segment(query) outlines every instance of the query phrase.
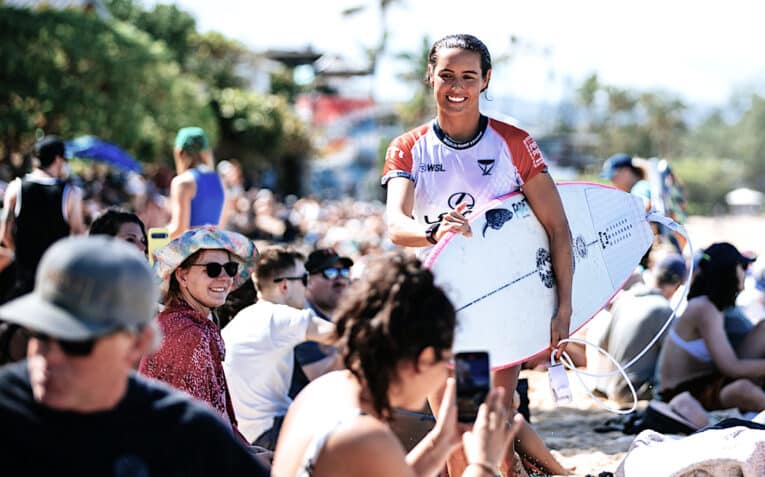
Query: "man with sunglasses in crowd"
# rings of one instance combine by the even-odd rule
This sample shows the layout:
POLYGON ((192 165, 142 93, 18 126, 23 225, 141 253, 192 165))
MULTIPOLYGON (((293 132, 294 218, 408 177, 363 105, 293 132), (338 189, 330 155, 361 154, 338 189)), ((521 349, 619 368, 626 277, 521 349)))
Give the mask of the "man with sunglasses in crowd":
POLYGON ((255 304, 241 310, 222 331, 226 349, 226 357, 223 365, 240 431, 248 441, 257 446, 271 450, 275 448, 283 419, 292 400, 288 394, 294 366, 293 348, 296 344, 308 340, 330 343, 334 341, 334 324, 320 318, 310 309, 304 309, 306 285, 308 279, 301 254, 279 246, 272 246, 260 252, 252 278, 259 298, 255 304))
MULTIPOLYGON (((321 248, 310 253, 305 263, 305 267, 308 273, 308 280, 306 290, 306 306, 311 309, 321 318, 328 321, 332 321, 334 313, 344 293, 350 282, 350 269, 353 265, 353 261, 348 257, 340 256, 333 248, 321 248)), ((339 369, 341 365, 337 351, 333 346, 310 341, 306 341, 295 348, 295 357, 296 363, 290 393, 293 398, 312 380, 332 370, 339 369)))
POLYGON ((226 423, 208 407, 156 381, 137 375, 132 369, 140 357, 151 350, 156 341, 154 328, 150 325, 155 315, 159 291, 144 255, 121 240, 101 236, 66 238, 53 245, 43 257, 38 270, 34 291, 0 307, 1 318, 25 327, 31 333, 26 360, 0 368, 0 447, 4 456, 2 470, 3 476, 78 475, 149 476, 268 475, 267 471, 226 423))

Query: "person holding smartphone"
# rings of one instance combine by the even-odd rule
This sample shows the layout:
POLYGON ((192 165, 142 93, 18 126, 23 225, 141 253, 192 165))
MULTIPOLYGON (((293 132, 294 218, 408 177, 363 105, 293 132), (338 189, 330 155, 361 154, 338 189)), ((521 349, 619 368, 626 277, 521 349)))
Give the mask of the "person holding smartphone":
MULTIPOLYGON (((467 217, 471 210, 501 195, 521 190, 548 235, 557 288, 558 307, 555 316, 550 317, 550 346, 560 354, 567 345, 559 341, 568 337, 572 310, 571 295, 573 264, 570 231, 559 194, 536 142, 526 131, 481 114, 479 107, 479 95, 487 90, 492 73, 491 56, 485 44, 472 35, 458 34, 444 37, 433 44, 428 57, 427 81, 432 88, 436 106, 436 119, 395 138, 387 149, 381 184, 387 188, 386 212, 388 228, 392 241, 398 245, 421 248, 420 255, 424 255, 449 232, 472 236, 467 217)), ((494 382, 506 388, 505 406, 512 411, 511 398, 516 386, 520 365, 494 373, 494 382)), ((458 476, 464 463, 450 462, 451 470, 458 476)), ((436 413, 440 398, 434 397, 430 402, 436 413)))
POLYGON ((454 379, 447 379, 456 319, 454 308, 442 290, 434 284, 433 275, 415 258, 399 253, 390 253, 370 260, 367 271, 362 278, 352 284, 337 313, 336 328, 346 369, 328 373, 311 382, 297 397, 286 415, 277 445, 272 468, 273 475, 328 476, 338 475, 374 477, 395 476, 435 475, 442 469, 448 455, 462 443, 468 460, 464 476, 495 476, 506 448, 519 429, 522 419, 509 420, 508 411, 502 404, 504 389, 492 389, 479 410, 472 430, 463 434, 458 428, 454 379), (444 380, 447 384, 436 425, 407 455, 390 426, 394 408, 418 410, 424 405, 427 396, 443 385, 444 380))

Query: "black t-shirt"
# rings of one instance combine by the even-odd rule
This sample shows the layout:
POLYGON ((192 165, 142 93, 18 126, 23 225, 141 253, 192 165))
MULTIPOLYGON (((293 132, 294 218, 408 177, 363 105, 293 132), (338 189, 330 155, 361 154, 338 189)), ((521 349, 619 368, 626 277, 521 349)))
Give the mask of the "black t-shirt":
POLYGON ((122 400, 113 410, 88 414, 54 411, 39 404, 33 399, 25 361, 0 368, 0 476, 108 476, 119 477, 194 476, 267 476, 268 472, 233 433, 228 424, 202 404, 157 382, 135 375, 130 376, 128 390, 122 400))

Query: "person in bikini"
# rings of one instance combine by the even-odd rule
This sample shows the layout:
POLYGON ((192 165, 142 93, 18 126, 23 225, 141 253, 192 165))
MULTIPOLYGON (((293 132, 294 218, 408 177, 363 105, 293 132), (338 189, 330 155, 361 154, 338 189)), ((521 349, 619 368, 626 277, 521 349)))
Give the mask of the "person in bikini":
POLYGON ((759 323, 744 338, 735 349, 725 334, 723 310, 733 305, 738 294, 744 288, 744 267, 753 260, 743 255, 731 243, 721 242, 713 244, 704 250, 699 261, 699 269, 691 284, 687 308, 671 327, 659 358, 659 397, 666 402, 684 391, 688 391, 708 410, 724 409, 734 407, 744 412, 757 412, 765 410, 765 392, 762 387, 765 380, 765 324, 759 323))

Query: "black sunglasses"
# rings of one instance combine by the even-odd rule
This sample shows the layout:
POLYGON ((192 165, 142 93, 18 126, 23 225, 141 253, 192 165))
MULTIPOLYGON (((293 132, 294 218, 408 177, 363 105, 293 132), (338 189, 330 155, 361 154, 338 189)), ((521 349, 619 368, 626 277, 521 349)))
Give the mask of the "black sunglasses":
POLYGON ((49 346, 51 341, 55 341, 59 347, 66 355, 76 357, 84 357, 90 355, 96 343, 96 339, 92 339, 80 341, 61 340, 39 332, 30 332, 30 337, 34 338, 49 346))
POLYGON ((237 275, 239 266, 237 262, 230 261, 223 264, 215 262, 211 262, 202 264, 193 264, 190 266, 198 266, 205 267, 206 273, 209 278, 218 278, 224 269, 228 276, 233 278, 237 275))
POLYGON ((350 268, 342 268, 330 267, 320 270, 323 277, 329 280, 333 280, 339 277, 350 279, 350 268))
POLYGON ((307 286, 308 275, 306 272, 305 274, 298 276, 290 276, 274 278, 273 281, 274 283, 278 283, 282 281, 295 281, 300 280, 304 286, 307 286))

